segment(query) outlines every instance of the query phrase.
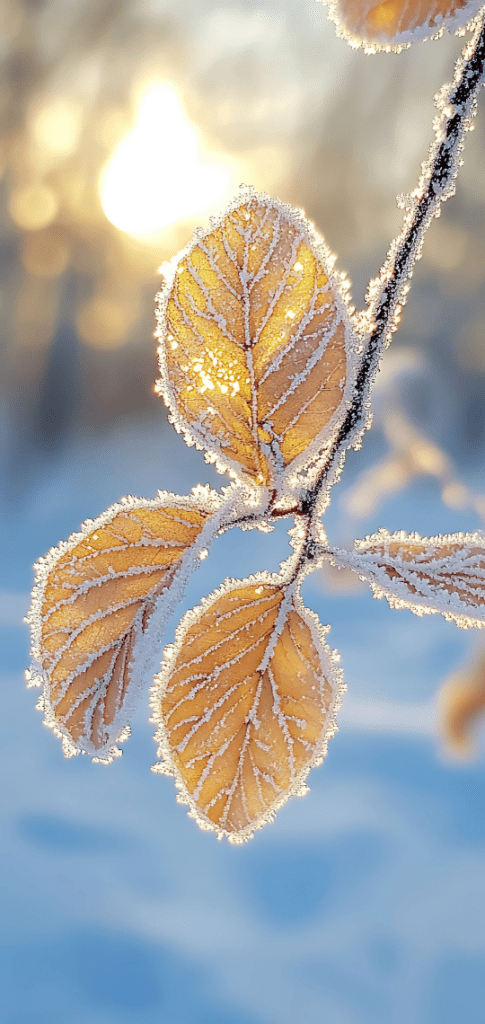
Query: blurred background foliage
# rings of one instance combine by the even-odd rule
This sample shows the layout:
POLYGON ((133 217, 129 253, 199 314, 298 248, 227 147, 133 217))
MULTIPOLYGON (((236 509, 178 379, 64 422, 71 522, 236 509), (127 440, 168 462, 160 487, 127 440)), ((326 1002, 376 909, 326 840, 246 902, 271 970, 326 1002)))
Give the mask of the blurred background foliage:
MULTIPOLYGON (((339 256, 339 267, 350 274, 356 306, 362 305, 366 281, 376 273, 401 219, 394 195, 412 189, 432 136, 433 94, 448 77, 462 41, 446 36, 437 45, 417 46, 398 55, 379 54, 370 59, 336 39, 323 7, 312 0, 197 0, 5 0, 2 6, 0 112, 1 219, 2 443, 10 500, 18 500, 48 460, 54 458, 69 434, 87 426, 103 429, 129 416, 154 418, 167 445, 166 416, 151 388, 156 372, 152 309, 160 265, 186 243, 195 225, 208 219, 244 181, 305 209, 339 256)), ((410 416, 462 463, 477 462, 484 445, 485 306, 484 300, 485 251, 483 169, 485 131, 482 111, 467 145, 456 197, 431 229, 395 346, 413 346, 428 359, 407 397, 410 416)))

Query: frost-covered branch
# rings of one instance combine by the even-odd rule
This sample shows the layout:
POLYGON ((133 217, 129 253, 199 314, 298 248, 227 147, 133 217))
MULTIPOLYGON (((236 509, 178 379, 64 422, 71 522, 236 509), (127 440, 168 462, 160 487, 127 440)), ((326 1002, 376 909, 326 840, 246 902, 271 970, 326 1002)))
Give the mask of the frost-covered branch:
POLYGON ((453 194, 465 135, 476 112, 478 95, 485 73, 485 11, 476 19, 474 33, 456 64, 452 83, 443 87, 436 98, 440 112, 434 124, 435 138, 415 191, 402 202, 407 208, 402 230, 392 244, 378 278, 370 283, 367 295, 368 307, 363 317, 363 328, 370 333, 356 381, 353 400, 317 486, 317 492, 321 489, 343 449, 359 439, 368 419, 369 396, 383 350, 398 326, 401 312, 406 300, 415 261, 420 258, 425 233, 434 217, 439 216, 442 203, 453 194))

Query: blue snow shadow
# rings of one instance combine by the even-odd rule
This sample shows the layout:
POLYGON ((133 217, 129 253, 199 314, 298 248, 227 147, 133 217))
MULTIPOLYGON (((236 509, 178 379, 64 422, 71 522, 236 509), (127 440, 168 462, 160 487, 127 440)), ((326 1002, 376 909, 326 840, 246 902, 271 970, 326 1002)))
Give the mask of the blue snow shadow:
POLYGON ((348 899, 354 898, 359 891, 368 885, 371 878, 379 871, 385 857, 385 844, 376 833, 356 831, 327 839, 323 845, 321 840, 304 844, 297 840, 263 847, 253 846, 248 849, 240 866, 240 882, 245 897, 261 915, 275 925, 289 927, 307 924, 333 908, 341 901, 344 890, 348 899))
POLYGON ((94 1016, 97 1022, 136 1024, 159 1024, 166 1021, 172 1024, 258 1024, 253 1017, 249 1018, 238 1011, 212 1003, 209 980, 199 967, 155 942, 141 938, 92 929, 86 929, 48 940, 35 941, 6 946, 0 950, 0 980, 4 1018, 10 1024, 26 1024, 34 1019, 32 1015, 35 1005, 35 1024, 84 1024, 94 1016))
POLYGON ((458 957, 442 960, 436 967, 430 989, 428 1024, 455 1024, 458 1020, 469 1024, 483 1024, 485 1003, 485 957, 458 957))
POLYGON ((128 836, 116 830, 84 824, 53 815, 47 814, 27 814, 17 820, 17 830, 22 839, 31 844, 61 854, 95 854, 115 852, 121 849, 125 851, 133 846, 133 840, 128 836))
POLYGON ((415 817, 425 819, 427 830, 448 843, 482 844, 485 839, 485 801, 483 797, 483 763, 459 765, 440 761, 432 745, 425 740, 413 737, 367 736, 340 733, 332 741, 323 769, 312 776, 312 789, 334 779, 354 778, 384 781, 395 794, 401 803, 411 808, 415 817))

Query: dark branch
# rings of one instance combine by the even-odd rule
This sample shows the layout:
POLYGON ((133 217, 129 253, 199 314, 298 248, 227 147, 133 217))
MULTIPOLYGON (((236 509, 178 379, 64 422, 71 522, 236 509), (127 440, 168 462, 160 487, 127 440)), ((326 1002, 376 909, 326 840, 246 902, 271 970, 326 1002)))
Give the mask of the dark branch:
POLYGON ((371 326, 370 335, 356 379, 353 400, 332 447, 325 466, 306 500, 314 507, 333 467, 340 454, 361 436, 367 424, 366 406, 384 348, 396 329, 415 261, 419 257, 425 233, 433 217, 437 215, 443 201, 452 196, 465 134, 476 111, 478 93, 485 74, 485 13, 477 20, 474 34, 456 65, 452 85, 442 90, 439 101, 441 116, 436 129, 436 138, 416 190, 410 198, 409 207, 401 233, 391 247, 379 278, 370 285, 368 295, 369 306, 366 316, 371 326))

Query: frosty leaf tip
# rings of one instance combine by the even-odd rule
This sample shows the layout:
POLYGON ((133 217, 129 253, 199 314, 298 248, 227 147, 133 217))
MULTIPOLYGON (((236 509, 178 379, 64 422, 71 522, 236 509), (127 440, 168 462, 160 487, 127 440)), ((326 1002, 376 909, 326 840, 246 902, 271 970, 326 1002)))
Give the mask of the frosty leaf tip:
POLYGON ((377 533, 362 540, 356 540, 354 552, 333 552, 336 564, 346 564, 369 582, 376 597, 387 599, 391 607, 409 609, 418 615, 439 613, 462 628, 485 626, 485 533, 478 531, 472 534, 458 534, 423 538, 418 534, 409 535, 402 531, 392 534, 382 529, 377 533))

